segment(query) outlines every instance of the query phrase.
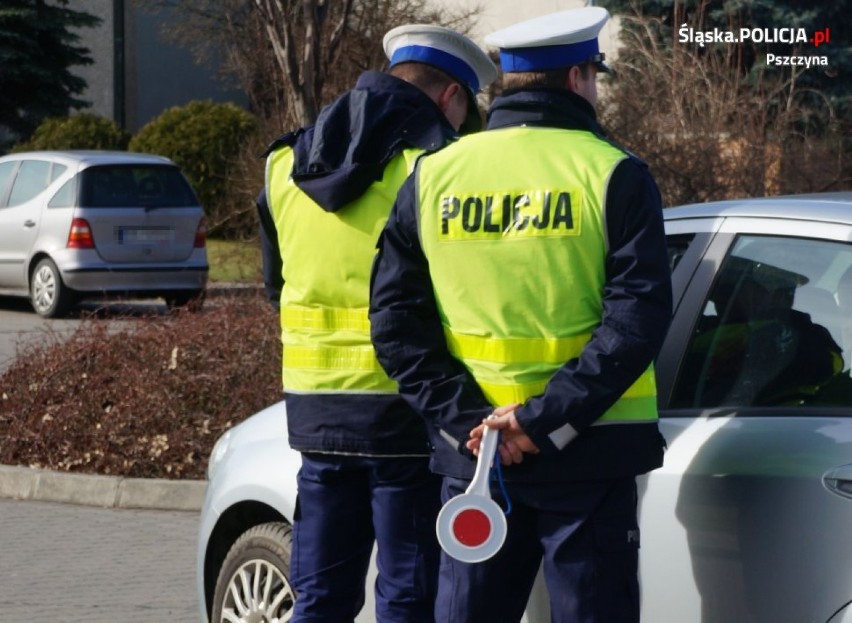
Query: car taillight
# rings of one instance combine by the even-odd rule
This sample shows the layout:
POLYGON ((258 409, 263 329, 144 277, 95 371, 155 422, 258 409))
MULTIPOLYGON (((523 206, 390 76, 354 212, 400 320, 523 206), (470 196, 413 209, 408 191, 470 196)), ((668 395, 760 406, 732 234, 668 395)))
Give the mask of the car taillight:
POLYGON ((206 223, 206 219, 203 217, 199 223, 195 236, 194 243, 194 248, 204 248, 206 244, 206 238, 207 232, 206 223))
POLYGON ((67 248, 90 249, 96 248, 89 223, 85 219, 79 218, 75 218, 72 222, 67 242, 67 248))

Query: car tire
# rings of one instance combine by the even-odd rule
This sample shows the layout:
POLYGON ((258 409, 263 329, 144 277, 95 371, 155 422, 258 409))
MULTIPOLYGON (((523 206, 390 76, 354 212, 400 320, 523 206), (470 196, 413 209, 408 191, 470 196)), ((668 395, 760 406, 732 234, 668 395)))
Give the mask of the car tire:
POLYGON ((45 318, 56 318, 64 316, 76 302, 76 296, 74 291, 66 286, 63 281, 60 273, 54 262, 47 257, 38 262, 31 276, 30 283, 30 301, 36 313, 45 318))
POLYGON ((216 584, 214 594, 212 623, 220 623, 238 621, 282 621, 290 619, 295 601, 295 593, 290 583, 290 565, 292 542, 292 527, 282 522, 270 522, 253 527, 239 537, 229 551, 222 565, 216 584))
POLYGON ((193 312, 201 311, 206 295, 206 290, 191 290, 189 291, 177 291, 164 294, 163 297, 169 310, 184 309, 193 312))

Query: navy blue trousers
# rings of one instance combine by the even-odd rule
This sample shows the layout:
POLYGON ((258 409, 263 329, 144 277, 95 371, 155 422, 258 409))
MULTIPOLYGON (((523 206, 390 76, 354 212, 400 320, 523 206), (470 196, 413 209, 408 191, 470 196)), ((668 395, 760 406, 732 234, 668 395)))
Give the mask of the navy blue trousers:
POLYGON ((298 491, 294 525, 291 565, 291 580, 297 595, 292 623, 345 623, 353 621, 365 602, 365 581, 374 542, 377 546, 378 575, 375 588, 376 618, 377 623, 393 622, 432 623, 440 549, 435 532, 436 515, 440 507, 440 479, 429 471, 426 457, 382 458, 305 453, 298 477, 298 491))
MULTIPOLYGON (((480 563, 462 563, 442 553, 435 621, 458 623, 512 623, 521 619, 538 570, 542 565, 550 599, 551 615, 553 623, 637 623, 639 619, 637 492, 634 478, 590 482, 528 483, 506 483, 512 509, 507 518, 507 534, 505 544, 493 558, 480 563)), ((442 491, 444 501, 464 491, 469 482, 446 477, 442 491)), ((506 507, 499 491, 492 487, 492 496, 502 506, 506 507)))

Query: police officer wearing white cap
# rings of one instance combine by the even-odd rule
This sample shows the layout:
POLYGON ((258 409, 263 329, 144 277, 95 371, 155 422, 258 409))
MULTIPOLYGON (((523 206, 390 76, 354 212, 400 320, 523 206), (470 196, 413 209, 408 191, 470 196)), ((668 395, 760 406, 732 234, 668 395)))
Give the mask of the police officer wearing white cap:
POLYGON ((465 492, 472 475, 484 425, 502 431, 499 453, 505 490, 492 486, 494 500, 511 501, 506 541, 493 559, 471 565, 443 555, 435 620, 458 622, 520 621, 537 571, 542 563, 554 622, 621 623, 639 620, 637 495, 635 476, 662 465, 664 442, 659 432, 653 362, 668 328, 672 297, 659 191, 645 164, 606 138, 596 118, 596 73, 607 70, 596 37, 609 15, 600 7, 555 13, 493 33, 485 41, 499 47, 505 88, 488 111, 488 128, 421 159, 401 190, 381 238, 371 284, 371 328, 378 358, 409 403, 425 416, 433 442, 433 469, 444 476, 443 499, 465 492))
POLYGON ((376 619, 381 622, 432 622, 439 552, 433 528, 440 501, 440 481, 428 470, 429 441, 422 419, 399 397, 396 386, 378 366, 370 341, 368 319, 368 281, 376 243, 398 189, 422 153, 438 149, 457 136, 461 127, 481 125, 474 94, 496 77, 496 69, 485 53, 466 37, 444 27, 409 24, 389 31, 383 40, 390 67, 385 73, 369 71, 360 76, 355 87, 322 110, 314 124, 282 136, 268 149, 266 185, 258 200, 267 292, 280 311, 283 348, 283 378, 290 445, 302 453, 293 535, 290 580, 297 595, 292 622, 351 622, 363 606, 366 575, 374 542, 378 545, 378 577, 376 581, 376 619))

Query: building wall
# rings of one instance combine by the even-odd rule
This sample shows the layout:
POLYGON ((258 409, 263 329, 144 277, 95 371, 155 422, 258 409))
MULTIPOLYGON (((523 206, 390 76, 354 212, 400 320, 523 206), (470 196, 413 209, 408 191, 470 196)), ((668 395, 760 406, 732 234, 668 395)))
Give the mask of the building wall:
POLYGON ((79 31, 82 46, 88 47, 95 64, 74 68, 74 72, 86 80, 88 87, 81 97, 93 104, 87 111, 113 120, 130 132, 135 132, 167 108, 186 104, 194 100, 229 101, 244 105, 247 99, 241 91, 227 88, 217 79, 215 62, 207 65, 197 65, 190 51, 170 41, 162 31, 163 25, 170 22, 170 11, 144 12, 131 0, 75 0, 75 8, 101 17, 104 21, 98 28, 79 31), (123 20, 117 23, 116 18, 123 15, 123 20))
POLYGON ((210 64, 198 65, 188 49, 180 47, 166 39, 162 32, 163 23, 170 18, 165 11, 155 15, 132 10, 127 19, 129 48, 135 52, 127 61, 128 93, 126 112, 128 129, 136 130, 168 107, 184 105, 194 100, 212 100, 218 102, 234 102, 244 106, 248 103, 245 94, 240 90, 229 88, 216 77, 217 68, 215 60, 210 64))
POLYGON ((80 98, 91 103, 91 107, 85 111, 114 120, 115 95, 114 90, 115 58, 115 43, 113 34, 114 22, 113 0, 75 0, 74 9, 96 15, 104 21, 95 29, 84 29, 77 32, 81 38, 80 44, 90 50, 90 55, 94 61, 92 65, 72 67, 72 72, 87 81, 87 88, 80 98))

